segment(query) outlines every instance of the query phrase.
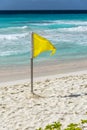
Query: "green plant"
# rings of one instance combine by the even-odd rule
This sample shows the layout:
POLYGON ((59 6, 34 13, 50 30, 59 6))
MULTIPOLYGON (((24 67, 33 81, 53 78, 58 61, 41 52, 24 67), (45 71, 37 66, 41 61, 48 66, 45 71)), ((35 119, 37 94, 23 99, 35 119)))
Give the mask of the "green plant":
MULTIPOLYGON (((41 128, 35 130, 62 130, 61 128, 62 124, 59 122, 55 122, 51 124, 49 124, 43 129, 41 128)), ((72 123, 67 126, 68 127, 63 130, 81 130, 82 130, 81 126, 86 123, 87 123, 87 120, 81 120, 80 123, 76 124, 72 123)))
POLYGON ((40 129, 35 129, 38 130, 42 130, 42 128, 38 128, 40 129))
POLYGON ((72 124, 69 124, 65 130, 82 130, 79 126, 79 124, 75 124, 71 123, 72 124))
POLYGON ((87 115, 87 112, 86 113, 87 115))
POLYGON ((81 120, 82 125, 83 124, 87 123, 87 120, 81 120))
POLYGON ((54 122, 53 127, 53 128, 57 130, 61 130, 61 128, 62 124, 59 122, 54 122))
POLYGON ((51 125, 47 125, 44 130, 53 130, 53 126, 51 125))

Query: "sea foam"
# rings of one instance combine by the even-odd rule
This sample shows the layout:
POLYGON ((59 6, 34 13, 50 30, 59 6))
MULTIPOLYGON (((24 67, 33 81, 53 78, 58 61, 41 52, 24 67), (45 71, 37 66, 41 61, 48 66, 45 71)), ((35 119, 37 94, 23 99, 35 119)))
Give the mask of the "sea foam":
POLYGON ((0 40, 16 40, 20 38, 23 38, 29 35, 29 33, 25 33, 21 34, 0 34, 0 40))

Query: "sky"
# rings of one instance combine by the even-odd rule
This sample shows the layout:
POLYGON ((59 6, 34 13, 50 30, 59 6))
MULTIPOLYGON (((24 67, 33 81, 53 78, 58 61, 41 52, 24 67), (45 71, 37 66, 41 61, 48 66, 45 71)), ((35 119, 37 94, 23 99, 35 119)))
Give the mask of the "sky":
POLYGON ((87 10, 87 0, 0 0, 0 10, 87 10))

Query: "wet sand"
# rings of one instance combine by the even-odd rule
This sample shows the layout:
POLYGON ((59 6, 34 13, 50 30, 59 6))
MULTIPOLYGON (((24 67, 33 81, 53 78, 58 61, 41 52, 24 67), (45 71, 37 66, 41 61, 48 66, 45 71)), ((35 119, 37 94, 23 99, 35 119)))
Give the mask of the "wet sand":
MULTIPOLYGON (((37 62, 35 63, 34 61, 34 78, 44 77, 47 76, 53 75, 62 74, 70 72, 82 71, 87 70, 87 59, 80 59, 80 60, 64 61, 58 61, 56 60, 52 61, 40 62, 42 63, 37 62)), ((15 81, 20 80, 30 80, 30 63, 29 65, 23 66, 19 66, 19 65, 17 66, 13 65, 15 66, 1 67, 0 68, 0 83, 5 82, 15 81)))

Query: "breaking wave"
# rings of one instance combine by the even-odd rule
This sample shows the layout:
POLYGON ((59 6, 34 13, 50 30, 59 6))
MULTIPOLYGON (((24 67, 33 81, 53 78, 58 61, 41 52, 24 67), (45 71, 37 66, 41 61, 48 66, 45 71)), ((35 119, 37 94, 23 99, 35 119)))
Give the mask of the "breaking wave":
POLYGON ((63 31, 64 33, 64 31, 69 32, 87 32, 87 26, 77 26, 79 27, 66 28, 59 29, 59 31, 63 31))
POLYGON ((20 38, 24 38, 30 34, 28 33, 25 33, 21 34, 0 34, 0 40, 16 40, 20 38))

